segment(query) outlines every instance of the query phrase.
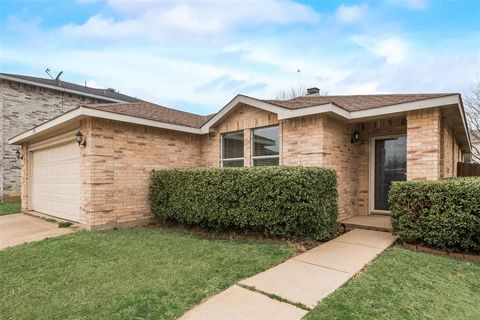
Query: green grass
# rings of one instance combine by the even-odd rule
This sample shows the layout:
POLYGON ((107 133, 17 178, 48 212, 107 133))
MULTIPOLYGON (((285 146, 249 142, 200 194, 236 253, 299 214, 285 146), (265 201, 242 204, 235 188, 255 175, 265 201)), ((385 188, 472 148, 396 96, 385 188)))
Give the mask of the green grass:
POLYGON ((443 319, 480 319, 480 263, 473 262, 411 251, 397 247, 394 247, 381 255, 367 268, 365 272, 325 299, 312 311, 305 317, 309 320, 318 319, 443 319))
POLYGON ((292 247, 284 243, 247 240, 227 240, 208 238, 185 232, 160 228, 150 229, 115 230, 99 232, 81 232, 8 249, 0 252, 0 319, 175 319, 204 299, 227 288, 241 279, 255 274, 283 261, 294 253, 292 247))
POLYGON ((8 202, 0 203, 0 216, 17 213, 21 212, 21 204, 18 200, 18 202, 8 202))

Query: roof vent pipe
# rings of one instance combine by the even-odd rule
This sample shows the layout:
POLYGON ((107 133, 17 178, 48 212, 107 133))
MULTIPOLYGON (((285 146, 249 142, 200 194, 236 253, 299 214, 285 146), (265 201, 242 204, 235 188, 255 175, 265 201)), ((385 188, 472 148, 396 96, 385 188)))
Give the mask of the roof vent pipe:
POLYGON ((307 95, 319 95, 320 91, 320 89, 316 87, 311 87, 313 88, 308 88, 307 91, 307 95))

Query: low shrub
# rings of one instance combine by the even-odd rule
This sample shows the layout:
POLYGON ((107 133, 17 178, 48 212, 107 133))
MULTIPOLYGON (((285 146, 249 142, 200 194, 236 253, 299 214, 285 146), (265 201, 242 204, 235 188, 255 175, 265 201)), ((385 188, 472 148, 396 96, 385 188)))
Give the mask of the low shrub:
POLYGON ((217 229, 244 229, 269 236, 290 237, 320 240, 331 238, 336 230, 336 221, 338 213, 337 202, 337 185, 335 170, 320 168, 288 167, 281 167, 180 169, 174 170, 160 170, 152 172, 151 187, 151 208, 155 216, 164 221, 173 221, 186 225, 217 229))
POLYGON ((480 252, 480 178, 454 178, 436 181, 418 181, 394 182, 390 190, 389 197, 393 230, 396 235, 403 241, 419 243, 427 246, 448 249, 455 251, 465 251, 480 252))

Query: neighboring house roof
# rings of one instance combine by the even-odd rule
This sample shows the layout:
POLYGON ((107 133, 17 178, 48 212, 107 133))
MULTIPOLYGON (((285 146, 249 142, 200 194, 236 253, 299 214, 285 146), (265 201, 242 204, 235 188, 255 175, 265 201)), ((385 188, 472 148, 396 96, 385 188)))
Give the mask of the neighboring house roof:
POLYGON ((62 80, 58 81, 51 79, 42 78, 23 75, 4 73, 0 73, 0 79, 3 79, 48 88, 54 90, 62 91, 95 98, 115 102, 137 102, 142 100, 107 89, 94 88, 80 85, 68 82, 62 80))
POLYGON ((355 111, 364 110, 410 102, 452 95, 452 93, 434 93, 432 94, 386 94, 364 95, 336 95, 332 96, 310 95, 298 97, 288 100, 263 100, 263 101, 289 109, 297 109, 320 105, 331 103, 336 105, 348 111, 355 111))
POLYGON ((92 104, 85 107, 105 111, 131 116, 173 124, 186 126, 194 128, 200 128, 204 123, 210 119, 213 115, 204 116, 178 110, 147 102, 138 102, 134 103, 126 103, 104 104, 92 104))
POLYGON ((456 93, 440 93, 436 94, 409 94, 337 96, 307 96, 284 101, 280 100, 261 100, 239 94, 215 114, 207 116, 193 114, 145 102, 130 103, 86 105, 72 110, 58 117, 14 137, 8 141, 12 144, 18 144, 28 140, 40 134, 47 132, 60 124, 86 117, 97 117, 197 134, 206 134, 238 105, 248 105, 277 114, 279 120, 324 113, 329 113, 347 120, 356 121, 381 117, 398 116, 408 111, 447 106, 451 112, 449 117, 455 120, 455 128, 460 134, 465 151, 469 151, 471 147, 460 95, 456 93))

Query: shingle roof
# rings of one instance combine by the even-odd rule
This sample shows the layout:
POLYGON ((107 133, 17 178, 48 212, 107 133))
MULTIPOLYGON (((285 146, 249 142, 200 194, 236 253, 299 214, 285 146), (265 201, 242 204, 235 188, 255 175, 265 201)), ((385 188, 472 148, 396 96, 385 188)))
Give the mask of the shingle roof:
POLYGON ((88 87, 64 81, 57 82, 57 81, 50 79, 29 76, 14 74, 0 73, 2 75, 17 79, 22 80, 38 83, 40 85, 45 85, 57 87, 60 91, 62 88, 76 91, 80 94, 84 93, 112 99, 115 99, 127 102, 136 102, 141 100, 118 92, 114 92, 107 89, 103 89, 88 87))
POLYGON ((204 116, 178 110, 147 102, 138 102, 134 103, 124 103, 102 104, 94 104, 86 105, 86 107, 99 110, 137 117, 150 120, 173 124, 186 126, 195 128, 199 128, 214 115, 210 115, 204 116))
POLYGON ((332 103, 348 111, 356 111, 369 109, 404 103, 452 95, 452 93, 437 93, 427 94, 421 93, 419 94, 386 94, 364 95, 354 95, 320 96, 315 95, 298 97, 290 100, 262 100, 264 101, 279 106, 290 109, 298 109, 325 104, 332 103))
MULTIPOLYGON (((439 93, 437 94, 399 94, 377 95, 326 96, 305 96, 299 97, 289 100, 263 100, 263 101, 282 107, 290 109, 299 109, 324 104, 333 103, 349 111, 357 111, 403 103, 451 95, 451 93, 439 93)), ((200 128, 205 123, 212 118, 215 114, 204 116, 178 110, 147 102, 142 101, 140 102, 128 103, 96 104, 86 105, 86 107, 99 110, 137 117, 145 119, 186 126, 194 128, 200 128)))

